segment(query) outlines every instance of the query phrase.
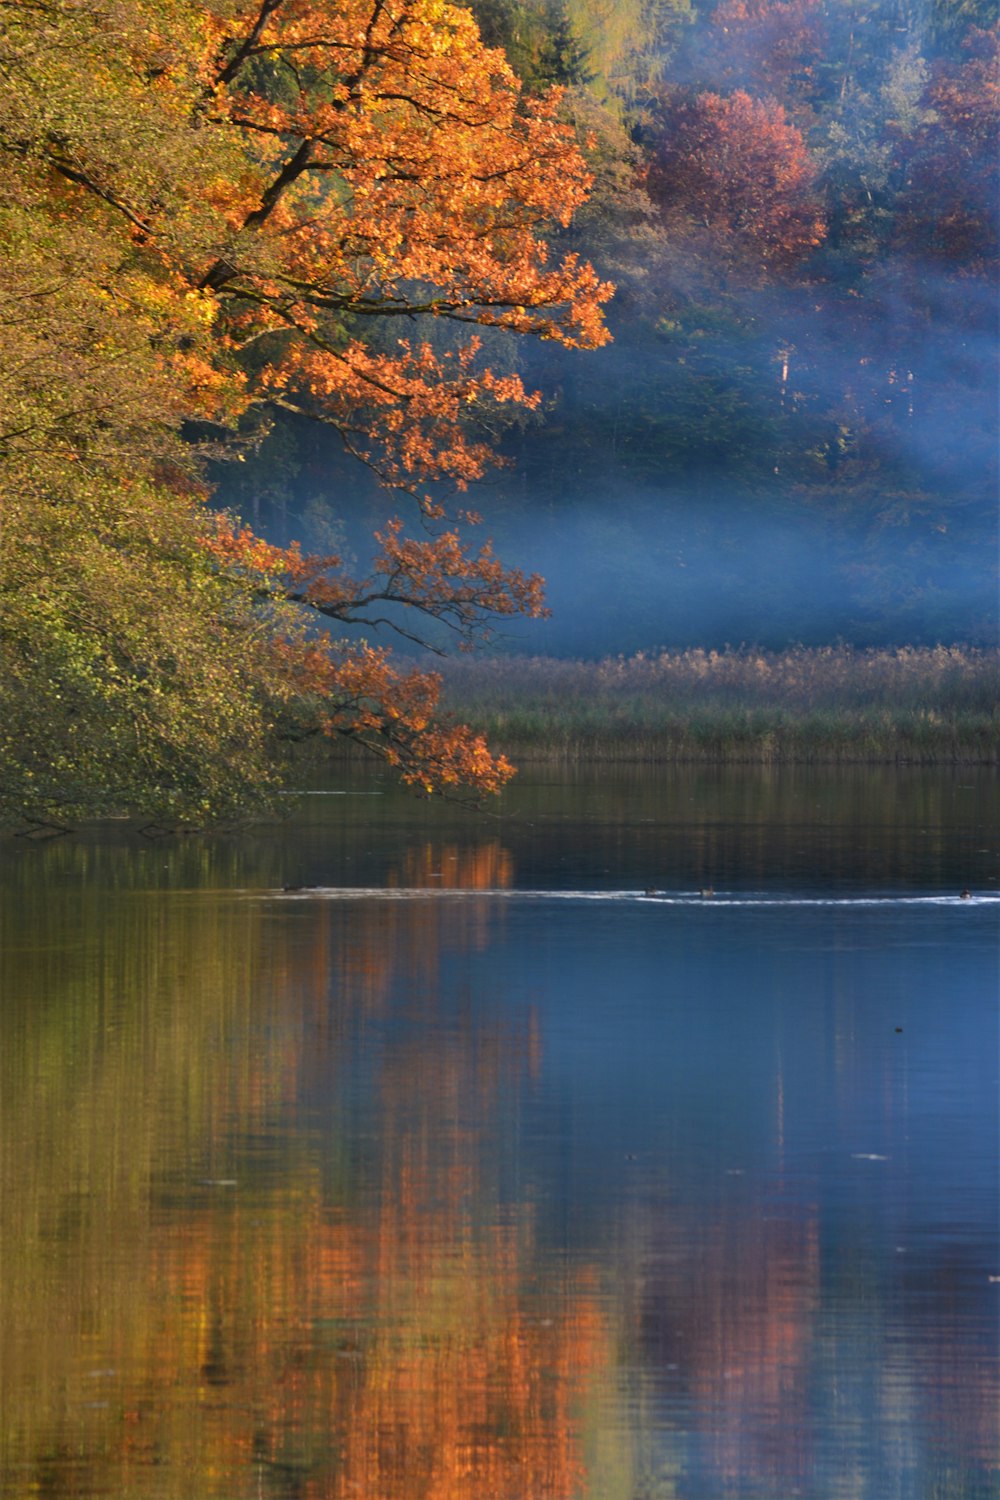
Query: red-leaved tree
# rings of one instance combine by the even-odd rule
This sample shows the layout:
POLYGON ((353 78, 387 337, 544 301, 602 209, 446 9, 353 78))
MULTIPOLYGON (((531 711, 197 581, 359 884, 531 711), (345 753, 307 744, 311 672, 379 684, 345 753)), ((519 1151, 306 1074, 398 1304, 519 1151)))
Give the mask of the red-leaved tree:
POLYGON ((688 230, 705 232, 713 252, 724 265, 751 275, 786 270, 805 258, 825 238, 825 220, 815 186, 817 171, 799 130, 788 121, 783 106, 773 99, 759 100, 740 90, 728 96, 706 93, 669 102, 660 120, 649 173, 650 193, 663 210, 668 226, 681 236, 688 230))

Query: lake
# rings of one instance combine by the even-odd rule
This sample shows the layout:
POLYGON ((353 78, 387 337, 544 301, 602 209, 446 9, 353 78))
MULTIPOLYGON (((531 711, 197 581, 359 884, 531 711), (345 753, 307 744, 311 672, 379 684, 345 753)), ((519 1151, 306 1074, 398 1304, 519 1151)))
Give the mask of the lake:
POLYGON ((154 838, 114 822, 45 844, 3 839, 0 1041, 0 1495, 322 1500, 985 1500, 998 1494, 1000 778, 986 769, 620 768, 612 772, 524 772, 493 816, 412 799, 355 770, 298 804, 284 822, 228 836, 154 838))

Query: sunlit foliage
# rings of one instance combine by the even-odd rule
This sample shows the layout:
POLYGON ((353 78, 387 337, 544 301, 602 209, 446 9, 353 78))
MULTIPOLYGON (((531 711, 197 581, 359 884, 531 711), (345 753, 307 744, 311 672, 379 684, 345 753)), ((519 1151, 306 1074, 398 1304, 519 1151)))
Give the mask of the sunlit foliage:
POLYGON ((491 791, 510 773, 474 738, 431 728, 434 679, 390 674, 383 653, 359 644, 346 653, 300 623, 316 612, 368 623, 391 592, 400 613, 446 614, 461 634, 500 614, 541 608, 538 582, 505 571, 486 546, 470 550, 427 487, 440 480, 462 490, 491 460, 469 420, 489 408, 536 404, 515 374, 491 369, 466 325, 534 335, 576 348, 600 345, 606 285, 577 256, 550 257, 543 233, 585 202, 590 177, 569 129, 556 119, 558 97, 526 99, 502 54, 484 48, 469 13, 429 0, 353 0, 332 10, 290 0, 251 5, 84 3, 3 7, 0 105, 3 406, 0 458, 9 519, 3 534, 0 603, 15 668, 4 671, 1 795, 7 809, 51 816, 89 806, 147 807, 162 815, 229 813, 240 792, 264 786, 282 734, 357 730, 427 788, 460 781, 491 791), (300 564, 237 528, 238 556, 213 542, 197 465, 242 421, 281 407, 331 423, 348 448, 414 501, 424 529, 413 542, 392 521, 376 568, 386 588, 354 593, 325 558, 322 587, 285 588, 300 564), (45 730, 60 750, 43 787, 33 766, 45 730), (136 587, 117 587, 114 574, 140 559, 148 566, 136 587), (240 723, 251 755, 234 771, 231 738, 240 723), (239 670, 224 642, 241 640, 239 670), (29 579, 39 604, 22 597, 29 579))
POLYGON ((860 646, 963 639, 990 645, 997 640, 996 256, 998 247, 996 8, 977 4, 901 5, 880 0, 727 0, 699 8, 649 85, 616 94, 625 140, 600 130, 598 193, 572 230, 574 246, 606 266, 620 289, 610 312, 615 344, 575 371, 550 348, 530 352, 531 364, 560 395, 544 430, 509 442, 521 469, 505 496, 523 511, 511 535, 547 536, 534 520, 541 500, 581 539, 578 552, 549 541, 544 563, 557 622, 541 649, 591 654, 669 644, 757 640, 773 646, 840 636, 860 646), (658 212, 635 211, 644 190, 658 212))

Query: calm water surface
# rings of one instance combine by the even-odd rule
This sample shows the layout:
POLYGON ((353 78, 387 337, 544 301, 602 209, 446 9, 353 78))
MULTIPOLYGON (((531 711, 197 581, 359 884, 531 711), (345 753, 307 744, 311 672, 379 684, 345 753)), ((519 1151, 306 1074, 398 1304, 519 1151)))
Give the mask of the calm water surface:
POLYGON ((998 962, 1000 783, 988 772, 677 771, 544 781, 525 773, 498 820, 409 800, 368 779, 305 800, 286 824, 235 837, 149 840, 115 824, 45 846, 3 841, 0 1056, 0 1492, 5 1496, 105 1496, 163 1500, 579 1500, 977 1500, 998 1495, 998 962))

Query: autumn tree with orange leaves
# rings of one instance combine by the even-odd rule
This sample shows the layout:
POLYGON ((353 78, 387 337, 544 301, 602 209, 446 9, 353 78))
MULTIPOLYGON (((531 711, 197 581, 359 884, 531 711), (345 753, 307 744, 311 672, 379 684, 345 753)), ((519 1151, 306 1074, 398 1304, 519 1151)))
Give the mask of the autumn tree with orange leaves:
POLYGON ((557 120, 558 94, 528 99, 501 54, 484 47, 469 13, 438 1, 207 0, 62 0, 42 9, 12 0, 0 6, 0 260, 3 266, 0 456, 5 522, 0 543, 0 618, 5 654, 0 710, 0 802, 6 812, 49 819, 86 810, 147 809, 170 818, 226 816, 271 787, 280 770, 282 743, 323 733, 360 740, 427 791, 459 784, 495 791, 512 771, 469 731, 436 723, 436 675, 395 669, 385 648, 341 640, 317 622, 391 628, 416 641, 431 618, 467 640, 499 616, 541 612, 541 580, 502 566, 487 543, 469 541, 470 511, 449 512, 441 489, 460 494, 492 461, 478 421, 495 408, 532 408, 538 399, 503 362, 487 359, 491 340, 525 334, 585 349, 605 341, 600 307, 611 291, 577 256, 553 257, 545 238, 586 200, 590 179, 572 132, 557 120), (368 576, 349 577, 339 559, 277 548, 207 506, 203 458, 238 451, 241 425, 278 407, 332 425, 350 452, 375 469, 411 515, 387 520, 368 576))

